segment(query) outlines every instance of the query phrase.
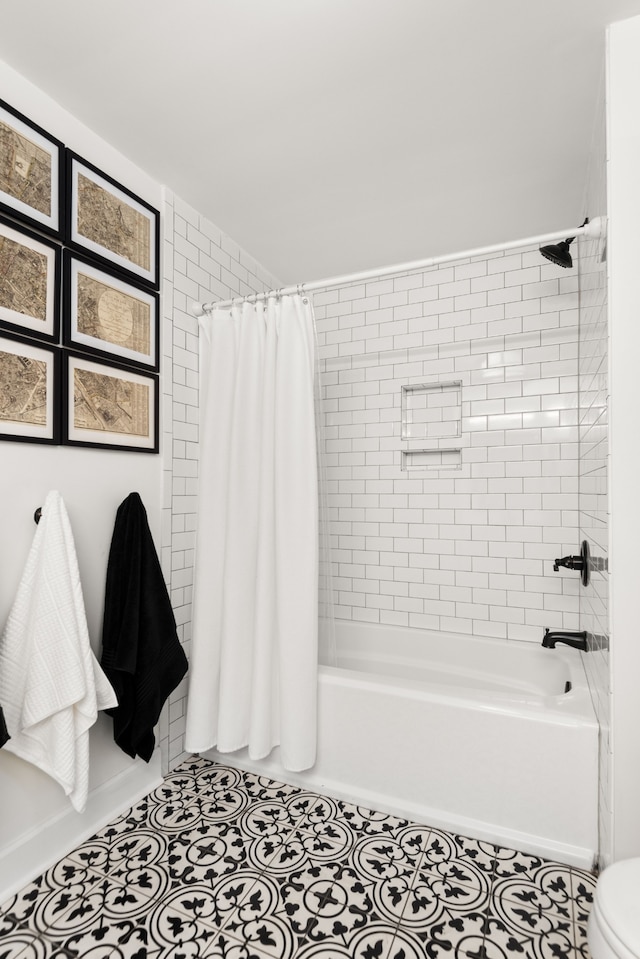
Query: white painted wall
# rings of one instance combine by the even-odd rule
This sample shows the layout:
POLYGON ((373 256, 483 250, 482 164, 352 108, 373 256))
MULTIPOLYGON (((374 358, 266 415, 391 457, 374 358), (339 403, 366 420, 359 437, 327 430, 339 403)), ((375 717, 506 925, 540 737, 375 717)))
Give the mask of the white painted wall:
MULTIPOLYGON (((92 646, 99 656, 106 567, 116 508, 129 492, 137 490, 145 503, 152 531, 159 544, 162 474, 160 457, 155 455, 1 442, 0 453, 0 629, 6 620, 35 530, 33 514, 50 489, 58 489, 67 505, 76 544, 92 646)), ((59 786, 42 772, 0 749, 0 896, 17 883, 16 859, 9 854, 21 840, 38 831, 43 861, 56 853, 47 849, 47 825, 56 821, 54 832, 62 835, 65 828, 91 829, 92 796, 84 817, 68 812, 71 807, 59 786)), ((39 90, 0 61, 0 91, 4 99, 84 157, 99 166, 160 210, 163 196, 160 186, 39 90)), ((91 733, 91 790, 101 787, 102 792, 129 779, 139 794, 158 780, 159 762, 155 757, 148 767, 140 760, 133 761, 112 743, 112 721, 102 715, 91 733)), ((24 882, 37 872, 26 852, 19 859, 25 870, 24 882)), ((95 816, 110 818, 119 810, 112 808, 103 811, 96 808, 95 816)))
POLYGON ((638 288, 638 266, 640 259, 640 16, 612 25, 608 33, 608 154, 610 363, 610 579, 612 712, 611 719, 613 826, 612 859, 640 855, 640 697, 637 690, 640 677, 640 594, 638 588, 638 544, 640 540, 640 513, 639 484, 640 472, 638 366, 640 359, 640 298, 638 288))

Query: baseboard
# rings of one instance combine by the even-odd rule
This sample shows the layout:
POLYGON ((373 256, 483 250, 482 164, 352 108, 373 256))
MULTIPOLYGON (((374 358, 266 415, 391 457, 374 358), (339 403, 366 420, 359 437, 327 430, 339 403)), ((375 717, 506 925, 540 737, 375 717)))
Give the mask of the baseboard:
POLYGON ((390 795, 355 789, 349 784, 320 777, 311 769, 301 773, 284 771, 277 758, 279 752, 276 748, 264 760, 252 761, 243 749, 240 754, 228 754, 212 749, 202 755, 211 760, 304 788, 337 799, 450 832, 588 870, 592 869, 595 850, 554 840, 550 838, 514 830, 500 825, 461 816, 428 806, 396 798, 390 795))
POLYGON ((69 808, 20 838, 13 844, 5 849, 0 857, 0 904, 4 902, 31 881, 56 863, 79 844, 87 839, 126 809, 138 801, 162 782, 160 759, 160 750, 156 749, 149 763, 138 761, 113 778, 90 792, 85 811, 80 814, 69 808))

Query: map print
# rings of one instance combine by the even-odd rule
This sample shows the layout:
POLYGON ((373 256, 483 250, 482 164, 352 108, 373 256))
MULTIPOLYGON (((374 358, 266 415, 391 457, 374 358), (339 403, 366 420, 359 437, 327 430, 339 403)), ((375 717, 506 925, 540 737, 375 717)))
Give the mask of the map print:
POLYGON ((128 204, 93 181, 79 173, 78 178, 78 197, 77 230, 80 235, 126 259, 145 270, 150 270, 151 243, 150 236, 150 222, 144 215, 128 204))
POLYGON ((79 272, 77 278, 77 324, 78 332, 128 349, 149 356, 151 351, 150 337, 151 321, 151 310, 149 304, 79 272))
POLYGON ((51 174, 52 158, 50 153, 19 133, 13 128, 0 120, 0 190, 41 213, 51 216, 51 201, 52 193, 51 174))
POLYGON ((74 369, 74 424, 77 429, 95 430, 137 436, 147 436, 149 432, 149 386, 83 369, 74 369))
POLYGON ((46 425, 46 406, 47 384, 46 363, 29 357, 0 351, 0 421, 10 421, 16 423, 42 425, 46 425))
POLYGON ((47 294, 47 272, 48 262, 46 256, 7 237, 0 236, 0 309, 4 308, 46 322, 47 294))

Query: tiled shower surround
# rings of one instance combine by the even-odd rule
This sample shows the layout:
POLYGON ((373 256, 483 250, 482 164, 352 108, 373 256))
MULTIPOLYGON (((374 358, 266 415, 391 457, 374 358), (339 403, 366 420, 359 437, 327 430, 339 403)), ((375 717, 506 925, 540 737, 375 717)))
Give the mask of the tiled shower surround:
POLYGON ((578 578, 574 572, 553 572, 553 559, 577 551, 578 403, 578 275, 546 262, 534 247, 487 257, 468 259, 375 281, 320 292, 314 295, 324 389, 325 438, 336 617, 540 642, 544 626, 578 629, 578 578), (422 413, 413 415, 412 428, 403 430, 403 386, 439 386, 446 417, 440 416, 434 390, 423 390, 422 413), (459 417, 452 413, 451 403, 459 402, 459 417))

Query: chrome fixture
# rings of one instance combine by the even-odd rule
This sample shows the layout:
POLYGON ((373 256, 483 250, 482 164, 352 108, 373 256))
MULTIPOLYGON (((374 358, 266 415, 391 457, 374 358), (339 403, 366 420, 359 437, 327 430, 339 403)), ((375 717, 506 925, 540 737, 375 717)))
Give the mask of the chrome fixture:
POLYGON ((587 631, 582 631, 578 632, 574 631, 554 630, 546 628, 542 642, 542 646, 546 648, 555 648, 557 643, 561 643, 586 652, 588 650, 587 641, 587 631))

